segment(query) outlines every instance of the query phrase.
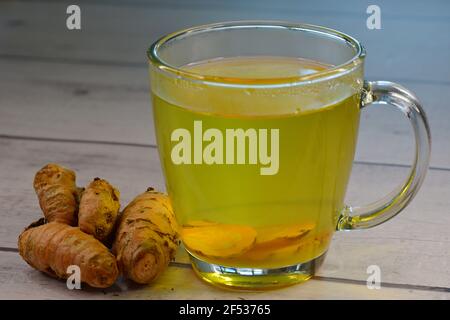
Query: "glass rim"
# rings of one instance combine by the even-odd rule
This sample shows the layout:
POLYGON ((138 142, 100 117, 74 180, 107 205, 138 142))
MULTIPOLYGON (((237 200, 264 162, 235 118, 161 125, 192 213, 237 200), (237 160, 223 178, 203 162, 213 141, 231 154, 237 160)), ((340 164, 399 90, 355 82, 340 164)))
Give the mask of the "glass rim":
POLYGON ((272 20, 243 20, 239 21, 229 21, 196 26, 184 29, 165 35, 153 43, 147 51, 147 57, 152 65, 161 72, 175 77, 206 84, 236 87, 280 87, 313 83, 336 78, 351 72, 361 64, 365 57, 365 50, 361 43, 351 36, 339 31, 329 28, 311 24, 272 20), (208 32, 216 30, 237 29, 243 29, 245 28, 277 28, 291 30, 297 30, 303 32, 309 32, 319 34, 342 41, 353 48, 355 52, 351 59, 339 64, 312 74, 295 76, 266 78, 262 79, 257 83, 248 84, 248 78, 234 78, 201 74, 189 71, 172 65, 160 57, 158 53, 163 46, 170 41, 204 32, 208 32))

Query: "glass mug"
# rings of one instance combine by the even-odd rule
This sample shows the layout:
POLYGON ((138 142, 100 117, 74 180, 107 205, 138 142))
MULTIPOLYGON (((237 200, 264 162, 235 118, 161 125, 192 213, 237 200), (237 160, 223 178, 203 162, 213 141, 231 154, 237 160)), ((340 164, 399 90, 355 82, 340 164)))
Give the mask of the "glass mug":
POLYGON ((365 82, 363 72, 365 52, 358 40, 340 32, 319 26, 268 21, 243 21, 213 24, 191 28, 168 35, 155 42, 149 50, 151 89, 157 143, 168 192, 181 229, 182 239, 191 259, 194 270, 203 279, 215 285, 241 289, 263 289, 284 286, 308 280, 322 262, 335 230, 348 230, 369 228, 385 222, 401 211, 417 193, 426 173, 430 152, 430 133, 425 114, 417 98, 400 85, 385 81, 365 82), (410 175, 404 183, 386 197, 367 206, 357 207, 345 205, 344 198, 354 155, 361 109, 373 103, 388 104, 403 112, 410 121, 415 133, 416 151, 410 175))

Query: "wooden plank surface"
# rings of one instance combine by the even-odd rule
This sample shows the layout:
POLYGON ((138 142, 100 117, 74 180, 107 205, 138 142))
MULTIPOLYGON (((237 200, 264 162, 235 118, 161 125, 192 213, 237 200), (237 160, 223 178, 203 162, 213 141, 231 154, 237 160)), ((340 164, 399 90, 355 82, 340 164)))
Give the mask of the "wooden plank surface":
POLYGON ((274 291, 260 292, 237 292, 218 289, 198 280, 190 268, 173 266, 169 267, 163 275, 155 282, 147 286, 139 286, 121 280, 114 286, 106 290, 88 289, 71 291, 66 288, 65 282, 56 280, 28 267, 20 258, 17 253, 0 252, 0 261, 4 261, 0 270, 0 299, 90 299, 174 299, 179 300, 202 299, 234 299, 238 300, 257 299, 273 299, 275 295, 279 299, 450 299, 450 293, 439 290, 428 290, 413 288, 402 288, 386 286, 378 290, 369 290, 364 283, 342 283, 331 280, 317 280, 313 279, 303 284, 274 291))
MULTIPOLYGON (((420 285, 436 287, 450 287, 450 269, 448 265, 450 260, 449 241, 450 217, 447 213, 450 205, 450 189, 441 187, 450 184, 450 171, 440 170, 430 170, 422 191, 407 209, 397 217, 382 226, 369 230, 344 233, 337 233, 324 266, 319 275, 323 276, 364 281, 367 277, 366 270, 369 265, 379 265, 383 273, 383 281, 394 283, 420 285)), ((17 236, 26 225, 40 217, 40 211, 32 186, 32 180, 35 172, 48 161, 54 161, 71 167, 77 171, 79 185, 84 185, 95 176, 104 177, 120 188, 124 205, 150 185, 164 189, 164 185, 156 149, 130 146, 21 140, 13 139, 0 139, 0 148, 5 156, 1 158, 0 173, 2 180, 0 187, 0 243, 3 247, 16 248, 17 236)), ((355 165, 347 197, 350 204, 363 204, 377 199, 392 189, 407 175, 407 168, 361 164, 355 165)), ((178 262, 187 262, 186 256, 179 255, 178 262)))
POLYGON ((449 11, 450 3, 441 1, 424 5, 413 5, 411 10, 409 2, 393 4, 386 1, 379 4, 386 14, 382 19, 382 29, 374 31, 366 28, 366 9, 370 2, 354 1, 345 5, 351 11, 345 11, 339 2, 329 0, 321 4, 288 3, 267 2, 263 7, 256 3, 240 6, 236 4, 229 5, 224 1, 220 4, 214 4, 210 1, 199 2, 195 5, 186 1, 141 3, 141 5, 127 5, 116 3, 89 1, 82 2, 83 22, 82 32, 69 32, 65 26, 65 10, 70 1, 46 1, 38 3, 32 1, 14 2, 4 5, 0 15, 0 25, 4 25, 4 30, 0 34, 0 54, 4 56, 30 56, 49 57, 67 60, 90 61, 115 64, 145 64, 145 51, 152 42, 162 35, 189 26, 227 20, 258 19, 286 20, 299 21, 331 27, 350 34, 361 40, 367 49, 368 53, 366 70, 369 77, 388 79, 414 79, 434 83, 439 81, 449 83, 450 75, 450 64, 436 64, 447 60, 450 46, 450 37, 429 37, 433 34, 442 34, 443 30, 448 30, 450 26, 445 12, 449 11), (45 8, 46 15, 34 14, 45 8), (429 16, 420 16, 422 11, 428 12, 429 16), (415 12, 413 18, 409 15, 411 11, 415 12))
MULTIPOLYGON (((8 61, 0 59, 1 78, 0 85, 2 92, 0 96, 0 134, 7 135, 69 139, 94 140, 146 144, 155 144, 155 140, 148 85, 148 76, 146 68, 70 64, 47 62, 25 61, 8 61), (22 93, 26 87, 26 94, 22 93)), ((385 106, 379 106, 363 110, 357 150, 356 160, 382 163, 411 164, 413 157, 413 136, 407 120, 397 111, 385 106)), ((447 103, 450 99, 450 86, 418 83, 404 80, 403 84, 415 92, 421 99, 426 109, 433 134, 433 156, 431 160, 431 166, 450 168, 450 150, 448 142, 450 135, 450 113, 447 103)))

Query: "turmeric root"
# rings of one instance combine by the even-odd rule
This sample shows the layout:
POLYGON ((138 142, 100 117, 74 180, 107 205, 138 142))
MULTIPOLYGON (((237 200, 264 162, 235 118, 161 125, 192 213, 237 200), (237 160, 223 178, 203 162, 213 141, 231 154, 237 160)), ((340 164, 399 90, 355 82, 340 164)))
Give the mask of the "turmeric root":
POLYGON ((33 185, 39 200, 39 203, 46 219, 50 222, 59 222, 74 226, 77 223, 78 205, 77 201, 79 192, 75 184, 75 173, 71 170, 58 165, 50 163, 45 166, 36 173, 33 185))
POLYGON ((41 223, 35 223, 21 233, 18 243, 19 253, 28 264, 37 269, 54 277, 65 279, 69 276, 66 269, 71 265, 75 265, 80 268, 81 276, 81 281, 93 287, 104 288, 111 286, 116 280, 119 274, 117 264, 115 258, 103 244, 90 235, 85 234, 77 227, 73 227, 56 222, 36 226, 41 223))
POLYGON ((120 206, 119 199, 120 194, 119 191, 105 180, 96 177, 86 188, 82 194, 79 209, 78 219, 80 229, 84 232, 92 235, 99 240, 105 243, 109 238, 114 228, 117 219, 120 206))
POLYGON ((150 282, 163 272, 175 255, 179 241, 177 225, 170 201, 167 195, 153 190, 153 188, 149 188, 146 192, 136 197, 124 210, 121 217, 113 247, 113 252, 117 258, 119 268, 125 277, 141 284, 146 284, 150 282))

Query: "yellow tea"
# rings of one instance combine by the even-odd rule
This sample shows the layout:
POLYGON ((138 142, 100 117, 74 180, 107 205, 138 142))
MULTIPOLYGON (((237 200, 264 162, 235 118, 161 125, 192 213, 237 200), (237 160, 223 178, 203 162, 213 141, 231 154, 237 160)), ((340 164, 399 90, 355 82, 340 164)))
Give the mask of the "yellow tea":
POLYGON ((185 66, 186 70, 204 75, 226 77, 231 84, 235 78, 237 86, 233 89, 218 86, 213 88, 193 84, 184 91, 176 78, 164 84, 164 89, 153 93, 153 104, 158 146, 169 193, 178 220, 182 228, 182 237, 187 250, 198 259, 218 265, 248 268, 277 268, 309 261, 323 254, 326 250, 336 227, 337 219, 341 211, 354 153, 359 121, 359 94, 345 94, 327 104, 326 90, 304 96, 288 89, 261 95, 260 91, 251 89, 252 84, 264 84, 268 79, 294 77, 316 73, 330 67, 313 61, 286 57, 237 57, 205 61, 185 66))

